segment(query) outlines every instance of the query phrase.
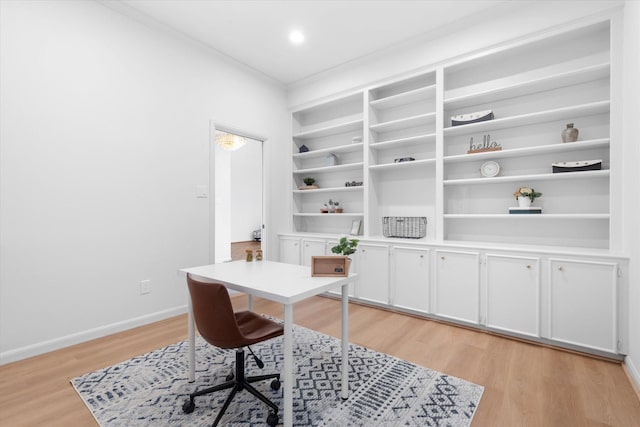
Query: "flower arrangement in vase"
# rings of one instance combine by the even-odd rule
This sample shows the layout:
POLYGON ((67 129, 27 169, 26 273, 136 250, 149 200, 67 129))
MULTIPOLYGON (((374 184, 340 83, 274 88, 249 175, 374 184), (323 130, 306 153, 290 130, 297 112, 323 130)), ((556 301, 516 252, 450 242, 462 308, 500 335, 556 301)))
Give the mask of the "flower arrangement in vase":
POLYGON ((534 191, 535 189, 528 187, 521 187, 513 193, 520 207, 529 207, 537 197, 542 197, 542 193, 534 191))

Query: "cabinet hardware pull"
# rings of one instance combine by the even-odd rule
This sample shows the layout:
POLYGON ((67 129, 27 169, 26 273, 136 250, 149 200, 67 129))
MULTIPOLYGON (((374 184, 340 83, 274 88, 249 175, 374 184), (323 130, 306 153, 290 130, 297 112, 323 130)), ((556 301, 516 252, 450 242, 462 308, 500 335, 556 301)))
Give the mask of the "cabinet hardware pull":
POLYGON ((559 272, 560 271, 563 271, 563 267, 561 266, 562 267, 558 267, 559 272))
POLYGON ((527 269, 531 269, 533 267, 531 265, 527 265, 526 267, 527 269))
POLYGON ((445 260, 445 257, 443 256, 441 256, 441 260, 445 260))

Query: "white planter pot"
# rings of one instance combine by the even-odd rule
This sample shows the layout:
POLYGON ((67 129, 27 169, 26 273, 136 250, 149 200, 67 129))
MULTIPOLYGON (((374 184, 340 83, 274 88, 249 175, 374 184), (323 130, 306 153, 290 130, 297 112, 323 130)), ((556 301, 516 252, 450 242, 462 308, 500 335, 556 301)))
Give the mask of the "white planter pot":
POLYGON ((520 196, 522 197, 518 197, 518 203, 519 207, 527 208, 531 206, 531 199, 528 197, 524 197, 520 196))

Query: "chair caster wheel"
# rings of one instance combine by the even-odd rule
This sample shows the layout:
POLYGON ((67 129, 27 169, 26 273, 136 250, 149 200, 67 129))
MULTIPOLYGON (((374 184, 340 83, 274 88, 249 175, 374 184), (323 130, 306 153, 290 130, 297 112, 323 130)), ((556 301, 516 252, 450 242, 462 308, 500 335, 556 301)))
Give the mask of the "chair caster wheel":
POLYGON ((274 379, 270 384, 271 389, 274 390, 279 390, 281 387, 281 383, 278 379, 274 379))
POLYGON ((234 379, 234 375, 235 374, 231 373, 225 377, 225 381, 232 381, 234 379))
POLYGON ((277 425, 279 421, 279 419, 278 415, 274 413, 270 413, 267 418, 267 424, 271 427, 273 427, 277 425))
POLYGON ((193 401, 189 400, 188 400, 183 404, 182 409, 184 413, 189 414, 193 412, 195 408, 195 404, 193 401))

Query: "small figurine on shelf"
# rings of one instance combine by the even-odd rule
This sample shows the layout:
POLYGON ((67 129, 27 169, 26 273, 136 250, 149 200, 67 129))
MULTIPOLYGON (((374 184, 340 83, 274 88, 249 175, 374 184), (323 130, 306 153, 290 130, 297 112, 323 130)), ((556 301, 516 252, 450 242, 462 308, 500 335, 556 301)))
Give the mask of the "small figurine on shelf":
POLYGON ((256 251, 256 255, 255 257, 256 261, 262 261, 263 257, 262 251, 261 249, 257 249, 256 251))
POLYGON ((252 262, 253 260, 253 250, 251 249, 247 249, 245 250, 246 254, 246 261, 248 262, 252 262))

